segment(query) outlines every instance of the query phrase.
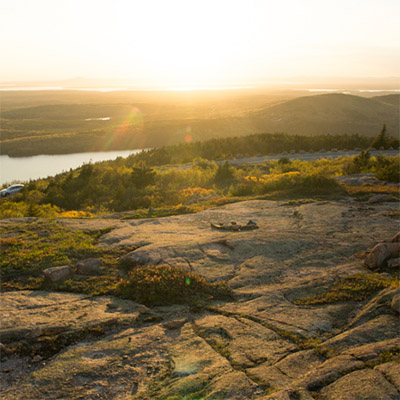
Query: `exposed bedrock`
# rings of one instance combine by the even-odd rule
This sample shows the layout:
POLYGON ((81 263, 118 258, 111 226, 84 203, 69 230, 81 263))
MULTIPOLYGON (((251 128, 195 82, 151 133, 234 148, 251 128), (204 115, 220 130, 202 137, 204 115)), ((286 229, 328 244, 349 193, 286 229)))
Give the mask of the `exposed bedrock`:
MULTIPOLYGON (((398 223, 392 216, 398 207, 393 201, 368 204, 349 199, 344 201, 325 201, 296 205, 261 200, 236 203, 194 214, 144 220, 95 219, 91 220, 62 220, 63 224, 75 229, 98 229, 113 225, 114 229, 101 237, 99 246, 132 246, 137 249, 121 260, 127 270, 151 264, 166 264, 202 275, 211 282, 226 281, 233 292, 233 299, 226 301, 206 301, 202 303, 152 307, 111 296, 90 297, 82 294, 29 291, 3 293, 1 302, 3 321, 1 328, 2 386, 1 399, 169 399, 273 399, 278 400, 399 399, 399 294, 389 261, 398 257, 397 249, 385 255, 380 266, 372 271, 368 260, 375 256, 376 246, 395 248, 398 223), (253 220, 259 229, 235 231, 211 228, 211 224, 224 227, 233 221, 242 226, 253 220), (367 288, 379 281, 364 298, 357 291, 357 278, 365 275, 367 288), (339 287, 345 277, 356 277, 354 287, 339 287)), ((106 267, 102 266, 93 272, 101 274, 106 267)))

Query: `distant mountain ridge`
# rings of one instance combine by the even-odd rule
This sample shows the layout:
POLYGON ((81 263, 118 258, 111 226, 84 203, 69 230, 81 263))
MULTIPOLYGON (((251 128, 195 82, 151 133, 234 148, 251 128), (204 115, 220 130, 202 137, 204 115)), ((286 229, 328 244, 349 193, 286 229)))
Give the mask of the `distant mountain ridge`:
POLYGON ((253 119, 258 128, 264 125, 267 131, 279 131, 300 134, 350 134, 357 133, 368 136, 375 136, 385 122, 389 134, 394 135, 399 131, 399 110, 395 103, 398 101, 399 95, 380 96, 372 98, 366 98, 358 96, 338 93, 331 93, 297 98, 277 105, 269 106, 251 113, 248 118, 253 119))

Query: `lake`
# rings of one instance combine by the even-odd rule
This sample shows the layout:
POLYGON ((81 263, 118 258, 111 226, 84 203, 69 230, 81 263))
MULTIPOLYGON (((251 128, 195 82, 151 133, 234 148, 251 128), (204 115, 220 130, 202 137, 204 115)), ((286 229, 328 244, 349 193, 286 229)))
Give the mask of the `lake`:
POLYGON ((85 163, 112 160, 118 157, 124 157, 141 152, 142 149, 135 150, 100 152, 92 152, 57 155, 42 155, 27 157, 18 157, 14 158, 4 155, 0 155, 0 185, 16 181, 21 182, 27 181, 31 179, 44 178, 58 174, 71 168, 75 168, 79 167, 85 163))

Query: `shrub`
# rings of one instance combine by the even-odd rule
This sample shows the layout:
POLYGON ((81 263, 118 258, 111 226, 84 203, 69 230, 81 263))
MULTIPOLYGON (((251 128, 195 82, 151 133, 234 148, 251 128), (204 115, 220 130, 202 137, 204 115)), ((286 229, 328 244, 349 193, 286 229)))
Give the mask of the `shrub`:
POLYGON ((342 189, 335 179, 329 177, 321 174, 302 175, 298 172, 288 172, 290 173, 265 175, 265 180, 259 189, 261 194, 265 194, 276 191, 282 191, 289 195, 319 195, 332 194, 332 192, 340 192, 342 189))
POLYGON ((122 297, 130 299, 148 305, 165 305, 185 303, 201 298, 213 297, 214 298, 225 298, 230 296, 230 292, 225 283, 210 283, 201 276, 192 272, 188 272, 176 267, 164 265, 139 267, 131 271, 127 279, 122 279, 116 287, 116 293, 122 297))
POLYGON ((228 195, 231 196, 249 196, 254 194, 256 189, 256 184, 252 182, 247 182, 249 183, 241 183, 234 185, 230 187, 228 195))
POLYGON ((351 163, 346 166, 344 170, 345 175, 346 174, 356 174, 364 172, 369 172, 369 168, 371 167, 371 156, 369 151, 367 150, 362 150, 359 154, 352 159, 351 163))
POLYGON ((390 182, 394 182, 398 183, 400 180, 400 157, 386 157, 379 155, 377 159, 376 178, 390 182))
POLYGON ((26 203, 28 202, 21 201, 17 202, 13 201, 3 201, 0 205, 0 219, 12 218, 29 217, 53 218, 58 215, 60 211, 59 207, 48 204, 39 205, 32 202, 26 203))
POLYGON ((283 165, 286 164, 290 164, 291 162, 291 160, 287 157, 281 157, 278 161, 278 163, 283 165))

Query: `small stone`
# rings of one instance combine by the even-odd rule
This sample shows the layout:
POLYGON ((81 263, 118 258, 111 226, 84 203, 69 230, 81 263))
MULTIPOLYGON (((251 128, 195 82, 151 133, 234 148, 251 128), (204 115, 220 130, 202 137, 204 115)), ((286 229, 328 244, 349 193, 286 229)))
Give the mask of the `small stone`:
POLYGON ((146 314, 151 313, 151 310, 147 307, 144 305, 140 305, 138 308, 138 312, 141 314, 146 314))
POLYGON ((36 327, 26 335, 26 338, 31 339, 37 338, 38 337, 42 335, 42 329, 37 327, 36 327))
POLYGON ((173 330, 181 328, 187 321, 186 319, 178 319, 180 320, 176 320, 168 321, 162 324, 165 328, 169 330, 173 330))
POLYGON ((382 194, 378 194, 371 197, 368 201, 368 203, 372 204, 377 203, 391 201, 393 200, 393 196, 391 195, 382 194))
POLYGON ((69 266, 65 265, 65 266, 54 267, 50 268, 44 270, 43 273, 46 279, 52 282, 58 282, 63 281, 70 277, 72 274, 72 268, 69 266))
POLYGON ((38 363, 38 362, 42 361, 43 358, 39 355, 35 355, 32 360, 33 363, 38 363))
POLYGON ((100 269, 101 265, 101 261, 99 259, 95 258, 91 258, 87 259, 81 260, 76 263, 76 266, 78 274, 85 275, 97 275, 102 272, 101 271, 100 269))
POLYGON ((154 314, 153 314, 144 318, 143 321, 144 322, 146 323, 159 322, 163 319, 160 315, 154 314))

